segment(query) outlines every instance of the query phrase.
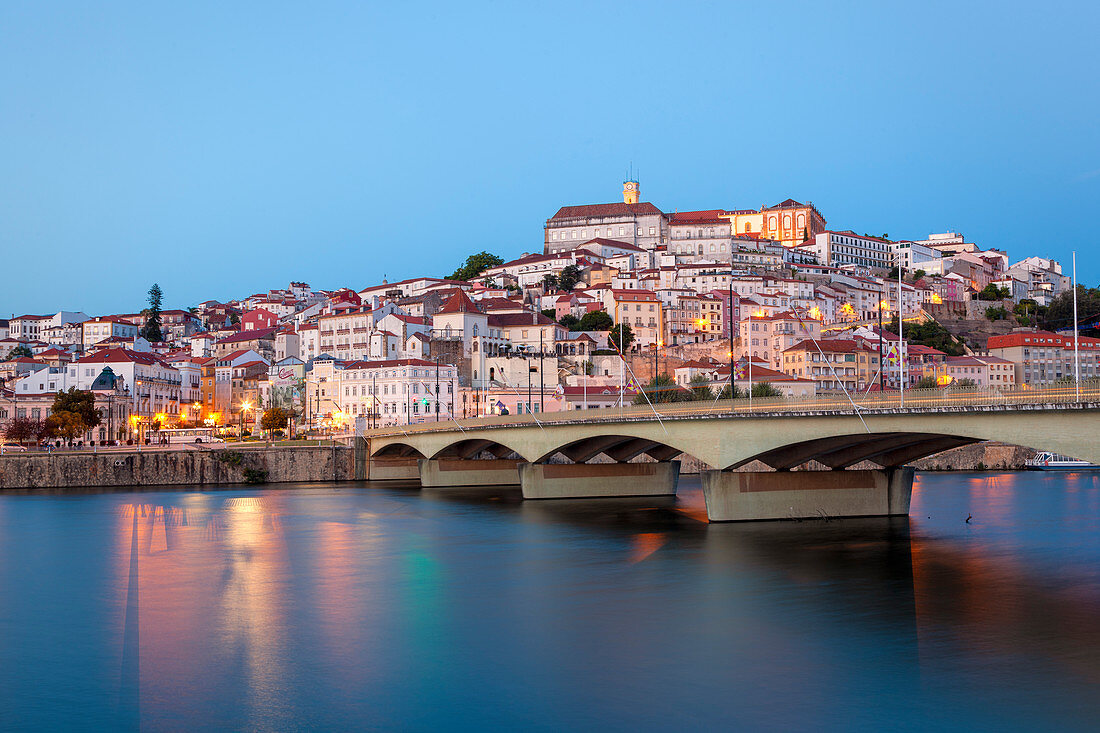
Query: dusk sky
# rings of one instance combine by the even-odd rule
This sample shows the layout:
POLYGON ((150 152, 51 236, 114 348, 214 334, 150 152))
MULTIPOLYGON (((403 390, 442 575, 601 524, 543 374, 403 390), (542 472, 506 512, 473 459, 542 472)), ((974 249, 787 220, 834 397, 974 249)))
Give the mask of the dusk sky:
POLYGON ((815 203, 831 227, 913 240, 950 229, 1017 258, 1036 253, 1068 261, 1076 248, 1079 279, 1094 286, 1100 278, 1100 254, 1094 244, 1100 195, 1098 3, 815 3, 163 3, 12 2, 0 4, 0 244, 3 266, 0 315, 81 310, 93 315, 140 310, 150 283, 161 283, 167 308, 236 298, 304 279, 316 288, 357 287, 418 275, 446 275, 471 252, 485 249, 508 258, 542 249, 542 223, 562 205, 617 201, 629 166, 640 172, 642 197, 663 209, 754 208, 792 198, 815 203))

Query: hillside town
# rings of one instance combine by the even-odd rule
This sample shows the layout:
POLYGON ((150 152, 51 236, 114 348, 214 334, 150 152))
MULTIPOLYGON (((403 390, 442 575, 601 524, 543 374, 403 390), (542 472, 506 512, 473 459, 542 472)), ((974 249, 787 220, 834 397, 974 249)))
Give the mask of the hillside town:
POLYGON ((630 180, 617 202, 563 206, 545 221, 543 244, 508 261, 487 252, 470 255, 454 274, 430 273, 397 282, 357 282, 326 291, 301 282, 223 302, 208 300, 185 309, 161 309, 161 288, 153 286, 146 307, 131 312, 89 315, 78 310, 0 318, 0 430, 11 440, 66 438, 80 444, 150 443, 164 430, 200 426, 241 437, 273 427, 289 437, 494 415, 584 410, 653 402, 740 397, 806 398, 826 394, 855 396, 908 389, 1012 389, 1100 377, 1100 346, 1095 313, 1072 320, 1070 268, 1037 254, 1017 258, 954 232, 932 233, 922 240, 901 240, 829 226, 824 211, 792 199, 756 208, 667 211, 641 199, 639 181, 630 180), (74 427, 52 418, 60 393, 89 392, 99 419, 74 427))

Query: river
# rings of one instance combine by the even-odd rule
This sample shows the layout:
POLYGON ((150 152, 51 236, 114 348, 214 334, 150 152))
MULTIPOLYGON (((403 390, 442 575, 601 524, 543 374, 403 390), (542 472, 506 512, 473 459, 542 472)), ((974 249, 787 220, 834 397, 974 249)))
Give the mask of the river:
POLYGON ((521 501, 517 491, 422 491, 367 484, 287 485, 244 489, 0 495, 0 729, 369 729, 680 730, 694 728, 765 730, 1095 730, 1100 700, 1100 473, 919 474, 910 518, 706 525, 697 480, 684 476, 678 500, 521 501))

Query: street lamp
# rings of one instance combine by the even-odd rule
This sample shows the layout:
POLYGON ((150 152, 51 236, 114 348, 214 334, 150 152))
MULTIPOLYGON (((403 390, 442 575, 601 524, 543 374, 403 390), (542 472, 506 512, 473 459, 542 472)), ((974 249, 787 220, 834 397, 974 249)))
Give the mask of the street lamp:
POLYGON ((241 404, 241 409, 239 415, 239 432, 238 436, 239 440, 243 440, 244 437, 243 432, 243 423, 245 412, 251 409, 252 405, 250 401, 246 401, 241 404))

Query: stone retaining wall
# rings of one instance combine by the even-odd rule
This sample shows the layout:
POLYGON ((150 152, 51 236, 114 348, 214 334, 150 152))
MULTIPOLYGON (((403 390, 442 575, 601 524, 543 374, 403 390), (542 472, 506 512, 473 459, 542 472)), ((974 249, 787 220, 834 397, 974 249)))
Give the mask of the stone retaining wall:
POLYGON ((153 450, 68 453, 40 453, 8 454, 0 457, 0 489, 115 487, 154 485, 221 485, 260 482, 264 483, 353 480, 363 477, 361 452, 349 447, 264 447, 237 449, 159 451, 153 450))

